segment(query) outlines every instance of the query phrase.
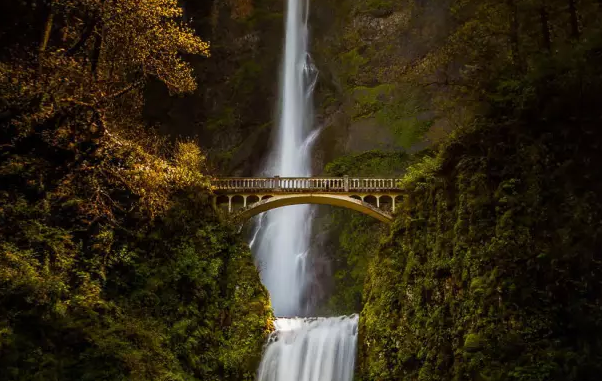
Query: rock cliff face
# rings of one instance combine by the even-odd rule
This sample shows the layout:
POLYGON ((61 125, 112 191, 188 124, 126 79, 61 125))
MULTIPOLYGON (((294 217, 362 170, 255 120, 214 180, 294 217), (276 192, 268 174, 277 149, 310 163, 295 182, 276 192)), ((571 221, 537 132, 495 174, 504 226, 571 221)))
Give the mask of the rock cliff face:
POLYGON ((317 98, 320 121, 326 128, 323 139, 318 146, 320 158, 327 162, 342 155, 377 149, 388 151, 398 150, 415 152, 437 141, 446 130, 444 117, 438 112, 432 96, 425 88, 416 85, 416 78, 409 75, 416 64, 442 41, 451 27, 449 17, 444 11, 445 5, 426 2, 403 1, 399 2, 375 1, 358 3, 350 1, 342 2, 326 1, 315 4, 314 31, 314 50, 317 63, 322 72, 317 98))

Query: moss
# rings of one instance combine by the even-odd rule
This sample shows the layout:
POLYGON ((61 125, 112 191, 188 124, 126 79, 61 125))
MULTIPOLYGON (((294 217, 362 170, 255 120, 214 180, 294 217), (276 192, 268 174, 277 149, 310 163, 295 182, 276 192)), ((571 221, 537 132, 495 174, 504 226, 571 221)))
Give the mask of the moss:
POLYGON ((394 86, 385 84, 370 88, 365 86, 355 87, 351 92, 351 96, 355 103, 355 112, 353 116, 355 119, 372 115, 383 108, 390 99, 391 94, 394 89, 394 86))
POLYGON ((350 85, 352 83, 352 79, 357 76, 362 68, 368 61, 368 60, 361 55, 358 48, 354 48, 338 56, 339 66, 339 73, 342 83, 346 85, 350 85))
POLYGON ((361 315, 361 366, 363 379, 374 380, 424 379, 559 380, 592 379, 600 370, 602 343, 595 332, 602 332, 602 316, 597 292, 600 278, 595 240, 602 236, 601 228, 584 224, 602 214, 597 198, 601 191, 602 178, 572 165, 575 161, 598 162, 602 154, 583 138, 593 133, 593 126, 575 128, 560 140, 552 138, 563 126, 530 125, 528 135, 523 129, 484 127, 457 138, 436 157, 410 169, 403 184, 407 191, 391 233, 370 264, 364 293, 365 305, 361 315), (558 169, 552 169, 541 162, 544 157, 558 169), (580 146, 578 159, 570 147, 580 146))

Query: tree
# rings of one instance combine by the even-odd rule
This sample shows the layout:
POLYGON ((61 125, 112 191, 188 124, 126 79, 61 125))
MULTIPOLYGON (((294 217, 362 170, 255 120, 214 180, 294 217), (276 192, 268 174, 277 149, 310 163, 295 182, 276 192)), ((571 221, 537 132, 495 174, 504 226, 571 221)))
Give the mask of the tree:
MULTIPOLYGON (((41 124, 57 116, 85 111, 89 113, 88 123, 103 131, 110 125, 118 125, 130 120, 141 103, 141 90, 148 77, 154 77, 165 83, 172 93, 190 92, 197 87, 191 69, 181 56, 185 54, 209 55, 209 44, 198 37, 182 21, 182 10, 175 0, 37 0, 33 2, 36 12, 31 16, 32 26, 17 24, 30 41, 16 41, 4 49, 4 56, 10 58, 0 66, 0 88, 4 96, 5 109, 9 109, 12 122, 19 124, 41 124), (39 28, 34 22, 43 18, 41 38, 36 44, 31 38, 39 28), (37 45, 37 54, 32 50, 37 45)), ((16 6, 12 10, 17 14, 23 11, 16 6)))

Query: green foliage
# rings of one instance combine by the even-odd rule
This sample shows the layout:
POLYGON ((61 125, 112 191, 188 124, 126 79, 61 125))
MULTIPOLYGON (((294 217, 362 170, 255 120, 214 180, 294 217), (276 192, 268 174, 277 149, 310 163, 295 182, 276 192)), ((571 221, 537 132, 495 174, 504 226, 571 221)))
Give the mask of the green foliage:
POLYGON ((43 151, 22 155, 2 155, 0 171, 0 366, 4 380, 252 380, 272 316, 267 293, 261 284, 249 251, 234 232, 219 222, 212 208, 204 179, 198 175, 202 160, 199 149, 189 143, 179 143, 171 167, 157 167, 152 159, 133 148, 122 151, 104 150, 85 157, 89 165, 68 171, 42 171, 43 167, 61 168, 54 156, 39 156, 43 151), (138 181, 145 174, 132 169, 128 160, 148 169, 145 183, 151 184, 167 176, 174 185, 169 188, 139 187, 138 181), (164 203, 147 205, 145 199, 160 200, 164 203), (158 199, 150 194, 165 191, 158 199))
MULTIPOLYGON (((152 77, 163 83, 171 93, 191 92, 198 87, 189 65, 183 60, 194 54, 208 56, 208 46, 183 21, 183 11, 174 0, 120 1, 108 7, 105 1, 36 1, 2 4, 1 18, 18 20, 0 27, 0 147, 0 380, 252 380, 266 334, 270 330, 272 316, 267 293, 261 284, 250 254, 234 232, 218 220, 211 206, 203 152, 192 142, 169 143, 147 132, 141 117, 145 84, 152 77)), ((233 90, 245 96, 254 91, 259 69, 257 64, 246 64, 232 78, 233 90)), ((224 102, 220 123, 213 123, 221 129, 239 123, 238 107, 224 102)), ((235 9, 240 23, 250 20, 248 2, 235 9)))
POLYGON ((482 116, 461 129, 432 156, 426 157, 422 163, 410 167, 402 183, 406 193, 390 235, 382 245, 369 265, 360 330, 360 373, 363 380, 556 380, 560 381, 597 380, 602 369, 602 301, 600 297, 602 270, 599 246, 602 232, 599 222, 602 215, 602 177, 597 165, 602 159, 599 107, 593 102, 602 91, 601 59, 598 46, 589 41, 574 47, 570 61, 560 56, 543 59, 528 73, 518 77, 514 71, 490 81, 487 88, 489 103, 482 116))
POLYGON ((181 22, 183 11, 174 0, 119 1, 108 7, 105 1, 40 1, 2 3, 2 16, 13 15, 17 32, 6 33, 6 22, 0 28, 0 49, 0 251, 0 380, 188 380, 252 380, 272 318, 267 292, 261 284, 250 253, 234 231, 219 220, 212 207, 203 151, 194 143, 183 141, 171 144, 151 133, 142 121, 143 86, 150 76, 161 80, 172 93, 193 91, 197 84, 181 54, 207 54, 208 46, 181 22))
POLYGON ((401 172, 407 164, 408 156, 405 152, 385 152, 376 150, 344 156, 338 158, 329 163, 325 167, 325 172, 332 176, 342 176, 346 175, 355 176, 389 176, 401 172))

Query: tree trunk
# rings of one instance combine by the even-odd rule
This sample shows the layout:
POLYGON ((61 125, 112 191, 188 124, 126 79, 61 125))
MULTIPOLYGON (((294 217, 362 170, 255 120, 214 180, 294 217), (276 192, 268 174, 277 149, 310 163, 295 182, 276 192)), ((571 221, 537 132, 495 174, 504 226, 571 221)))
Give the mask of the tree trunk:
POLYGON ((575 40, 579 39, 580 35, 579 21, 578 17, 577 6, 577 0, 569 0, 569 5, 568 9, 570 14, 571 32, 571 38, 575 39, 575 40))
POLYGON ((48 7, 48 15, 44 27, 41 39, 39 48, 38 61, 38 77, 41 76, 44 63, 45 53, 48 47, 49 42, 54 22, 55 12, 52 1, 51 1, 48 7))
POLYGON ((49 5, 48 14, 42 36, 40 44, 39 51, 40 55, 43 55, 46 50, 47 49, 51 33, 54 21, 55 11, 52 2, 49 5))
POLYGON ((551 38, 549 20, 549 14, 544 3, 540 8, 540 17, 541 21, 542 33, 544 47, 546 51, 550 53, 552 49, 551 44, 551 38))

